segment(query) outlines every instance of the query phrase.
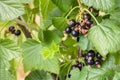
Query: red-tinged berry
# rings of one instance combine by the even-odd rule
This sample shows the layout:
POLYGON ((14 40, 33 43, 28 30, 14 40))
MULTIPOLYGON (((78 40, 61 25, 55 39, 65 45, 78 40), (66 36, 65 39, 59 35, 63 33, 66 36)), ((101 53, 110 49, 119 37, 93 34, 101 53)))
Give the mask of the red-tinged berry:
POLYGON ((88 32, 88 30, 86 29, 82 29, 81 32, 83 35, 87 34, 88 32))
POLYGON ((72 30, 71 27, 67 27, 66 26, 65 31, 67 34, 71 33, 72 30))
POLYGON ((21 31, 19 30, 17 30, 13 33, 17 36, 19 36, 21 33, 21 31))
POLYGON ((73 37, 78 37, 79 35, 79 31, 77 31, 73 30, 71 34, 72 34, 73 37))

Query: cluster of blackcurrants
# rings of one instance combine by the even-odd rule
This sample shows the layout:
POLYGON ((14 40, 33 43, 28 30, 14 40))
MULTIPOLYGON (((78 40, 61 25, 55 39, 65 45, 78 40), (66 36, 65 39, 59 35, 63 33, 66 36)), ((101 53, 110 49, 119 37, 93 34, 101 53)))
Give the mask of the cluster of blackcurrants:
POLYGON ((81 22, 77 22, 74 20, 70 20, 68 21, 68 25, 65 29, 65 32, 68 34, 72 33, 70 34, 74 37, 79 37, 80 34, 84 34, 82 35, 87 34, 88 30, 93 26, 93 21, 91 21, 91 15, 87 13, 86 12, 83 16, 83 20, 81 22))
POLYGON ((87 64, 89 66, 94 65, 99 68, 101 67, 101 61, 105 59, 97 52, 95 55, 95 51, 91 50, 90 49, 84 57, 85 57, 86 66, 87 64))
POLYGON ((14 26, 10 26, 9 28, 9 32, 12 32, 10 33, 17 35, 15 36, 19 36, 21 33, 21 31, 20 30, 16 30, 14 26))
MULTIPOLYGON (((101 67, 101 61, 105 59, 101 56, 102 55, 97 52, 95 55, 95 51, 91 50, 90 50, 82 57, 84 57, 86 65, 89 66, 94 65, 99 68, 101 67)), ((76 64, 72 65, 72 70, 76 68, 78 68, 81 72, 81 70, 84 65, 84 63, 82 62, 76 61, 76 64)))

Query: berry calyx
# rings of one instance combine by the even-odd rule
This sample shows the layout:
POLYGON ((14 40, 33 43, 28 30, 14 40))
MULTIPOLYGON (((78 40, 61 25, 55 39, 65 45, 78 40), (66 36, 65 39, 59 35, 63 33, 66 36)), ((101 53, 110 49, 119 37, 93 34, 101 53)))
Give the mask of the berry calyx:
POLYGON ((21 33, 21 31, 19 30, 17 30, 13 33, 17 36, 19 36, 21 33))
POLYGON ((66 26, 65 31, 67 34, 71 33, 72 30, 71 27, 67 27, 66 26))
POLYGON ((99 69, 101 66, 101 62, 98 60, 97 61, 96 59, 95 64, 99 69))
POLYGON ((72 34, 73 37, 78 37, 79 35, 79 31, 77 31, 73 30, 71 34, 72 34))
POLYGON ((83 15, 83 19, 86 20, 90 20, 91 19, 91 15, 86 13, 86 14, 83 15))

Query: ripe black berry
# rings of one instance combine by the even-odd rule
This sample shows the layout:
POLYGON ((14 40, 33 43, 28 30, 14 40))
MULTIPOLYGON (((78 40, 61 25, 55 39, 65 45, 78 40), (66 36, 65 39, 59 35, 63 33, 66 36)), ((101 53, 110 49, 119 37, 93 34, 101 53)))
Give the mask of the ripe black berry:
POLYGON ((13 34, 15 31, 15 27, 14 26, 10 26, 9 29, 9 31, 13 34))
POLYGON ((93 23, 93 21, 88 20, 86 23, 87 27, 90 28, 93 23))
POLYGON ((90 14, 84 14, 83 19, 86 20, 90 20, 91 18, 90 14))
POLYGON ((14 26, 10 26, 9 29, 9 31, 11 31, 15 29, 15 27, 14 26))
POLYGON ((91 60, 86 60, 86 64, 89 65, 94 65, 94 63, 95 63, 93 59, 91 60))
POLYGON ((77 31, 73 30, 71 34, 72 34, 73 37, 78 37, 79 35, 79 31, 77 31))
POLYGON ((80 38, 81 37, 77 37, 77 42, 79 42, 80 38))
POLYGON ((80 70, 81 70, 83 66, 83 62, 82 64, 81 62, 77 64, 77 66, 79 69, 80 70))
POLYGON ((71 27, 67 27, 66 26, 65 31, 67 34, 71 33, 72 30, 71 27))
POLYGON ((97 52, 96 57, 97 59, 101 60, 102 58, 102 56, 98 53, 97 52))
POLYGON ((101 62, 98 60, 97 61, 96 59, 95 64, 98 68, 100 68, 101 62))
POLYGON ((87 54, 88 57, 93 57, 94 59, 95 55, 95 52, 93 50, 89 50, 87 54))
POLYGON ((21 33, 21 31, 19 30, 17 30, 13 33, 17 36, 19 36, 21 33))
POLYGON ((76 24, 75 20, 69 20, 68 24, 72 27, 76 25, 76 24))

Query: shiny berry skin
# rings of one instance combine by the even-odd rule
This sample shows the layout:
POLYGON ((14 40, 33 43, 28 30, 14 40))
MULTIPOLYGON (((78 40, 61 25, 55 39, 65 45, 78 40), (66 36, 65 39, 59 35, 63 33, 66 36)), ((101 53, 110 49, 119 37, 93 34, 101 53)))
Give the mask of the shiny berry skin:
POLYGON ((86 60, 86 64, 89 65, 94 65, 94 63, 95 63, 93 59, 91 60, 86 60))
POLYGON ((93 23, 94 22, 89 20, 86 22, 86 26, 90 28, 93 23))
POLYGON ((95 65, 100 65, 102 63, 98 60, 96 60, 95 63, 95 65))
POLYGON ((21 33, 21 31, 19 30, 17 30, 13 33, 17 36, 19 36, 21 33))
POLYGON ((90 20, 91 18, 90 14, 84 14, 83 19, 86 20, 90 20))
POLYGON ((15 29, 15 27, 14 26, 10 26, 9 29, 9 31, 11 31, 15 29))
POLYGON ((71 27, 67 27, 66 26, 65 31, 67 34, 71 33, 72 30, 71 27))
POLYGON ((9 29, 9 31, 13 34, 15 31, 15 27, 14 26, 10 26, 9 29))
POLYGON ((72 27, 76 25, 76 24, 75 20, 69 20, 68 24, 72 27))
POLYGON ((95 56, 95 52, 93 50, 89 50, 87 54, 86 55, 86 56, 94 58, 95 56))
POLYGON ((73 30, 71 34, 72 34, 73 37, 78 37, 79 35, 79 31, 77 31, 73 30))
POLYGON ((81 70, 83 66, 83 62, 82 64, 81 62, 77 64, 77 66, 79 69, 80 70, 81 70))
POLYGON ((98 53, 97 52, 96 57, 97 59, 101 60, 102 58, 102 56, 98 53))

